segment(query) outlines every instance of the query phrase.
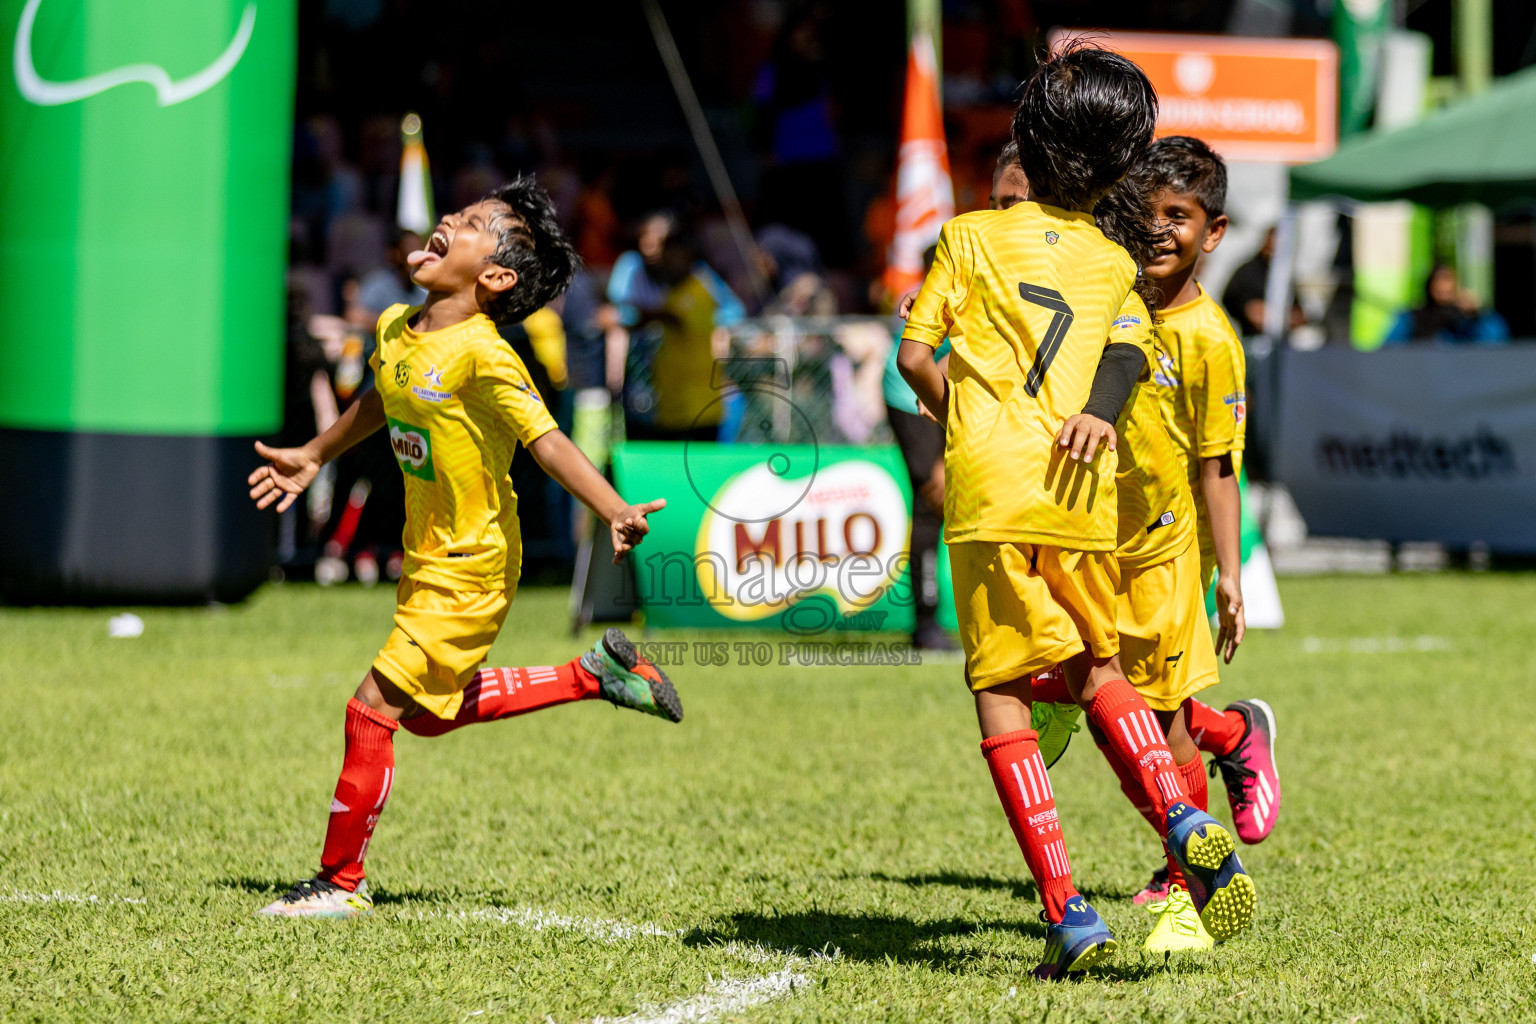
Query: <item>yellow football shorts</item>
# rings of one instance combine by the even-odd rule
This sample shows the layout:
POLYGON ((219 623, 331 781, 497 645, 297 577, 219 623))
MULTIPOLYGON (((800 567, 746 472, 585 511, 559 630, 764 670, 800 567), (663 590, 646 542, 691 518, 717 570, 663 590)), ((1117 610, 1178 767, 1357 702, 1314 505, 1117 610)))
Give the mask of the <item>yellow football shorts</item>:
POLYGON ((1121 665, 1127 678, 1154 710, 1173 711, 1188 697, 1219 682, 1217 660, 1204 609, 1199 545, 1189 544, 1180 555, 1150 567, 1121 569, 1117 598, 1117 628, 1119 635, 1121 665))
POLYGON ((1198 545, 1200 566, 1200 576, 1198 581, 1202 588, 1201 592, 1202 596, 1208 591, 1215 578, 1216 572, 1216 559, 1213 542, 1206 533, 1202 532, 1199 537, 1198 545))
POLYGON ((949 546, 957 618, 966 657, 968 679, 972 690, 982 690, 1029 676, 1072 657, 1087 648, 1097 657, 1111 657, 1119 650, 1115 626, 1115 561, 1112 553, 1077 552, 1046 545, 964 541, 949 546))
POLYGON ((461 707, 462 693, 486 659, 508 613, 516 586, 514 581, 505 588, 491 591, 457 591, 403 577, 398 584, 395 626, 372 667, 411 697, 414 701, 439 718, 453 719, 461 707))

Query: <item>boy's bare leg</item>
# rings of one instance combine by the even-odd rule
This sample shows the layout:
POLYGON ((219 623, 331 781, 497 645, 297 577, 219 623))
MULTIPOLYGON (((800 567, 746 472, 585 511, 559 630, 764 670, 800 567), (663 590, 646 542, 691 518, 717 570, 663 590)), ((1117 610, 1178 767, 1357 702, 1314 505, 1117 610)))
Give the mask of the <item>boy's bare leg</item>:
POLYGON ((373 710, 395 721, 401 721, 423 713, 424 709, 403 691, 375 669, 370 669, 354 692, 354 699, 366 705, 373 710))

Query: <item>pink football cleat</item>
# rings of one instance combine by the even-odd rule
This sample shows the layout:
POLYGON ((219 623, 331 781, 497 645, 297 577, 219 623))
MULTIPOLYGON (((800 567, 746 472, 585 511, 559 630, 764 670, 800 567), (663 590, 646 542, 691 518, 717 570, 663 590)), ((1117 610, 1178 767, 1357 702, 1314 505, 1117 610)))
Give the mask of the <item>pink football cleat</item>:
POLYGON ((1132 901, 1134 905, 1143 905, 1162 902, 1168 900, 1170 892, 1168 866, 1164 864, 1155 870, 1150 880, 1142 891, 1133 896, 1132 901))
POLYGON ((1248 725, 1243 737, 1230 754, 1214 758, 1211 763, 1211 775, 1219 768, 1225 784, 1238 838, 1245 844, 1258 844, 1273 830, 1281 805, 1281 785, 1274 758, 1275 721, 1273 711, 1265 701, 1255 699, 1234 702, 1225 709, 1242 715, 1248 725))

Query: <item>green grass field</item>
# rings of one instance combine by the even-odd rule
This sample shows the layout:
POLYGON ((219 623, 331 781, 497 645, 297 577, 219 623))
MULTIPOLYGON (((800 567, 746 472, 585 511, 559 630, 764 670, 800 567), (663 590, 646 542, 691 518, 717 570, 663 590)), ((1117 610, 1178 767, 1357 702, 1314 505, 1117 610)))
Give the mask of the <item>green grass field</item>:
MULTIPOLYGON (((902 668, 673 668, 688 716, 676 727, 592 701, 430 740, 399 734, 398 781, 367 862, 380 905, 372 918, 346 923, 254 920, 251 912, 314 868, 341 752, 342 706, 390 626, 391 591, 272 586, 238 609, 145 611, 141 639, 108 640, 105 611, 0 610, 0 1018, 7 1020, 659 1020, 992 1021, 1423 1021, 1536 1019, 1536 695, 1536 577, 1443 575, 1283 580, 1287 629, 1250 638, 1211 701, 1263 695, 1278 712, 1285 807, 1273 838, 1243 854, 1261 895, 1255 927, 1205 958, 1164 963, 1138 951, 1153 918, 1128 902, 1157 860, 1157 845, 1090 744, 1081 740, 1052 774, 1078 882, 1122 938, 1122 954, 1086 981, 1041 987, 1028 980, 1043 943, 1032 886, 991 788, 957 662, 902 668)), ((572 657, 561 591, 523 592, 491 661, 532 665, 572 657)), ((1219 779, 1212 788, 1213 814, 1228 816, 1219 779)))

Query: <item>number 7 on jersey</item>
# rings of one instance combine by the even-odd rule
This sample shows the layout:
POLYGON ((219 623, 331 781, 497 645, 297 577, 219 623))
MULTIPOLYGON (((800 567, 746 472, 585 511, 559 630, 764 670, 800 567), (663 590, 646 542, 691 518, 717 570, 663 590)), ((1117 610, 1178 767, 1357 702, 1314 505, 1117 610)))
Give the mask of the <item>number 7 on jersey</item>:
POLYGON ((1036 356, 1027 376, 1025 390, 1030 397, 1037 397, 1045 375, 1073 321, 1074 313, 1059 291, 1023 283, 1019 283, 1019 292, 1024 301, 1044 307, 1054 314, 1037 351, 1036 356))

